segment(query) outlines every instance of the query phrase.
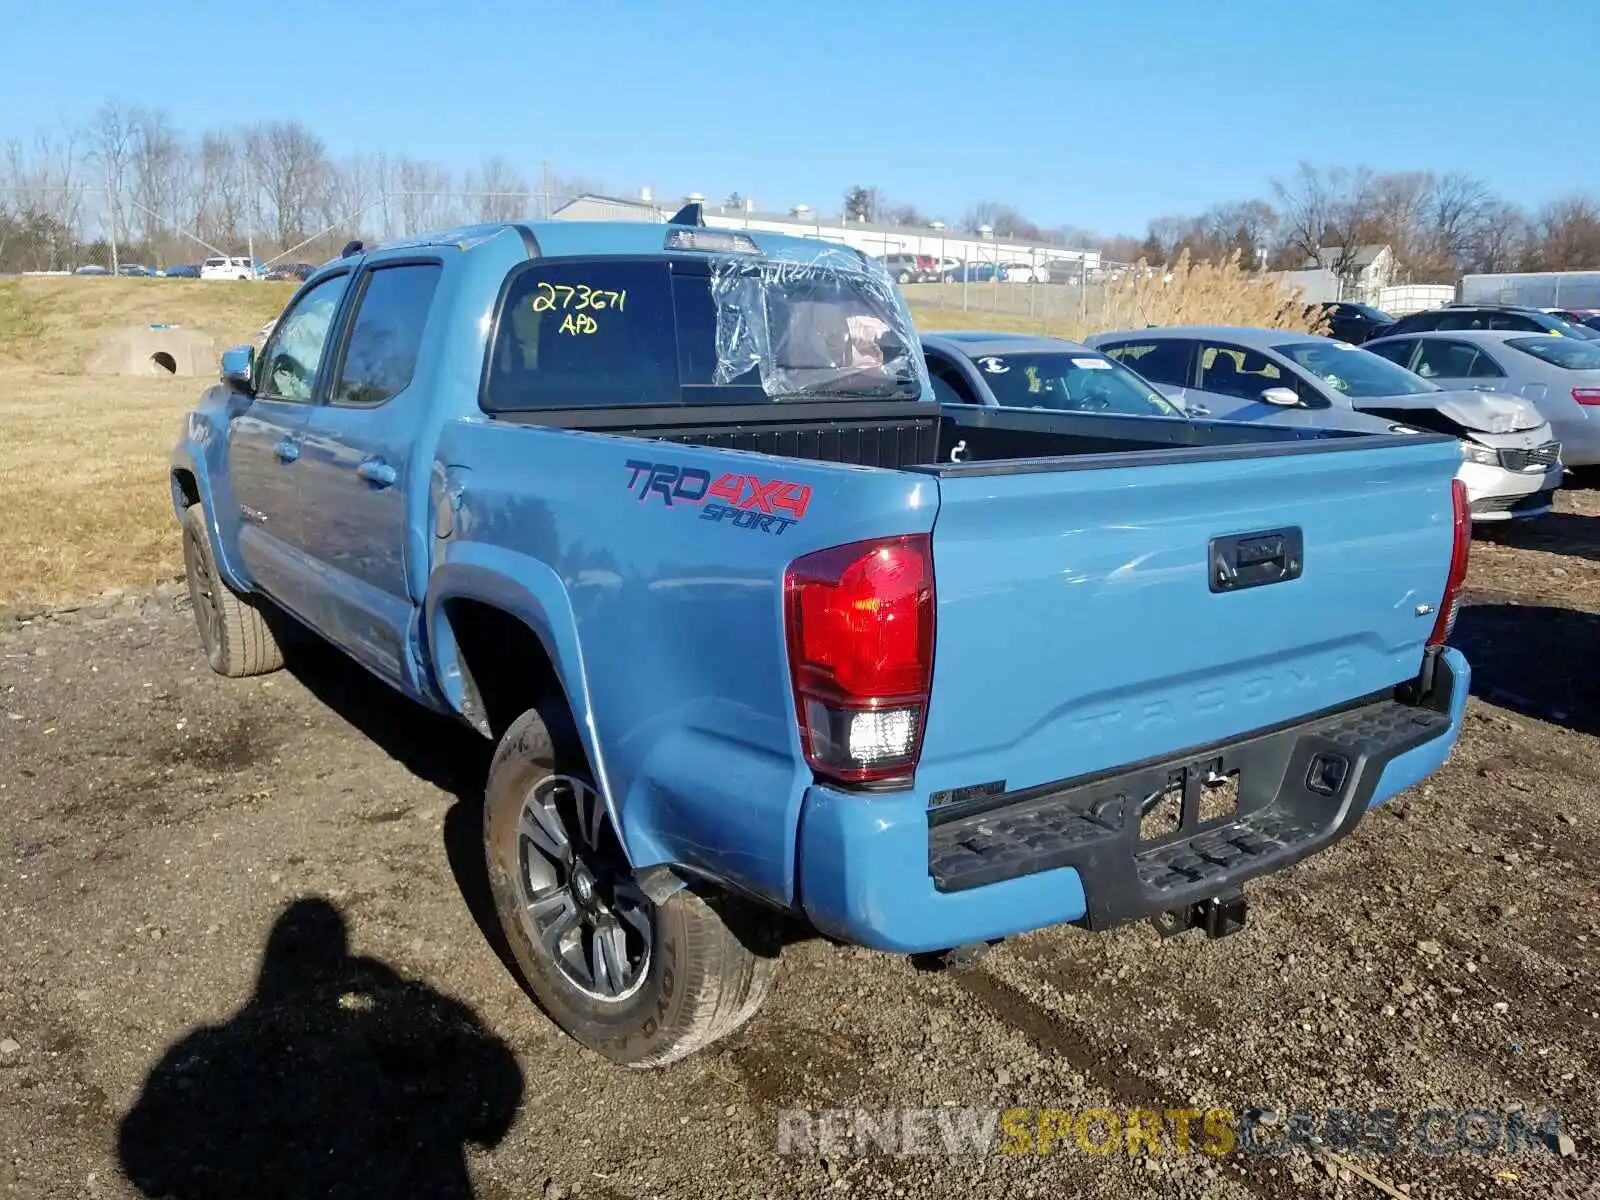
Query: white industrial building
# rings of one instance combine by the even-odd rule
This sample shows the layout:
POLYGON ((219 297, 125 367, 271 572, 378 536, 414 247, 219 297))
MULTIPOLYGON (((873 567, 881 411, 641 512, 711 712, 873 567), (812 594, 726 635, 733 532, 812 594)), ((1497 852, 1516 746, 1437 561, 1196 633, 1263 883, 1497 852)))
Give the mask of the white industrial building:
POLYGON ((706 225, 717 228, 745 229, 816 238, 855 247, 874 257, 895 253, 909 253, 968 263, 1082 264, 1084 271, 1095 272, 1101 267, 1099 251, 1072 249, 1048 243, 996 238, 988 232, 970 233, 949 229, 939 224, 922 227, 885 225, 841 219, 824 220, 802 204, 785 213, 759 212, 747 207, 729 209, 708 202, 694 194, 675 204, 661 204, 646 192, 638 200, 592 195, 579 196, 551 212, 554 220, 636 220, 664 222, 684 203, 701 202, 706 225))

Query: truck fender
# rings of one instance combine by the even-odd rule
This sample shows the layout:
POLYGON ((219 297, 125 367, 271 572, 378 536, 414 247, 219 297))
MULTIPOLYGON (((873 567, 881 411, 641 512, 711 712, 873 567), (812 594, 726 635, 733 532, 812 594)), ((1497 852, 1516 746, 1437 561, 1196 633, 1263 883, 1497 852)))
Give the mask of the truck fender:
POLYGON ((605 757, 596 732, 591 700, 574 615, 563 581, 545 564, 516 552, 479 543, 459 542, 449 545, 446 558, 431 571, 424 607, 425 625, 435 683, 452 711, 462 714, 463 682, 457 643, 444 607, 447 600, 466 599, 492 606, 523 622, 538 638, 555 671, 594 773, 598 788, 625 852, 632 856, 607 773, 605 757))
POLYGON ((218 435, 211 429, 208 414, 192 412, 187 416, 184 436, 170 457, 170 479, 175 516, 182 522, 184 510, 195 500, 203 504, 216 567, 223 581, 236 592, 253 592, 254 586, 237 550, 239 517, 237 505, 223 472, 212 473, 213 458, 220 458, 221 450, 214 440, 209 443, 197 441, 195 434, 197 427, 207 431, 204 436, 214 438, 218 435))

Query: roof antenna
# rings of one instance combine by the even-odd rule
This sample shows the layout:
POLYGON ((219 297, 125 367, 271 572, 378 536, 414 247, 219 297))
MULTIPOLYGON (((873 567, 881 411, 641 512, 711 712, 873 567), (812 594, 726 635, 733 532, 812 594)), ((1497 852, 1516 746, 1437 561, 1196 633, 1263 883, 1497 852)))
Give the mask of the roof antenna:
POLYGON ((364 244, 360 239, 355 239, 348 242, 341 251, 340 258, 345 258, 360 254, 364 251, 364 244))
POLYGON ((703 203, 699 201, 694 201, 684 205, 667 223, 674 225, 704 227, 703 203))

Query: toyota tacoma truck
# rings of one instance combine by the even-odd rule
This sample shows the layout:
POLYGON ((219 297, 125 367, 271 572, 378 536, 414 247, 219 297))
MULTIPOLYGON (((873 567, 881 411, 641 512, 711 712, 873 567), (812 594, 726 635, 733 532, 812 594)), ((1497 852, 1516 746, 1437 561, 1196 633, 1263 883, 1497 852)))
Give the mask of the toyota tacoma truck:
MULTIPOLYGON (((1126 412, 1045 412, 937 404, 908 312, 881 263, 823 241, 707 229, 689 212, 665 223, 505 223, 350 250, 306 279, 260 347, 237 347, 185 424, 171 461, 171 486, 201 642, 216 672, 246 677, 281 665, 280 632, 303 624, 417 703, 459 718, 496 743, 483 797, 487 873, 508 947, 534 998, 573 1037, 617 1062, 646 1067, 678 1058, 740 1027, 767 994, 785 940, 812 935, 904 954, 945 955, 1045 926, 1152 920, 1161 932, 1229 933, 1244 917, 1242 886, 1352 834, 1366 810, 1441 766, 1463 721, 1469 667, 1448 646, 1470 534, 1455 439, 1274 428, 1126 412)), ((1099 358, 1103 387, 1148 389, 1131 371, 1099 358)))

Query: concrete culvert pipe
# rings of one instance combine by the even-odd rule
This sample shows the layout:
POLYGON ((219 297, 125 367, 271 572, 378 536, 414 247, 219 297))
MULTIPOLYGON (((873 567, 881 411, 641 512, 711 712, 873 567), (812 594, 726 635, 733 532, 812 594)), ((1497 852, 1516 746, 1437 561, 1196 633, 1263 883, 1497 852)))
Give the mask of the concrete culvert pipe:
POLYGON ((213 339, 203 332, 170 325, 143 325, 123 329, 112 335, 85 365, 86 372, 93 375, 204 376, 216 371, 218 361, 213 339))

